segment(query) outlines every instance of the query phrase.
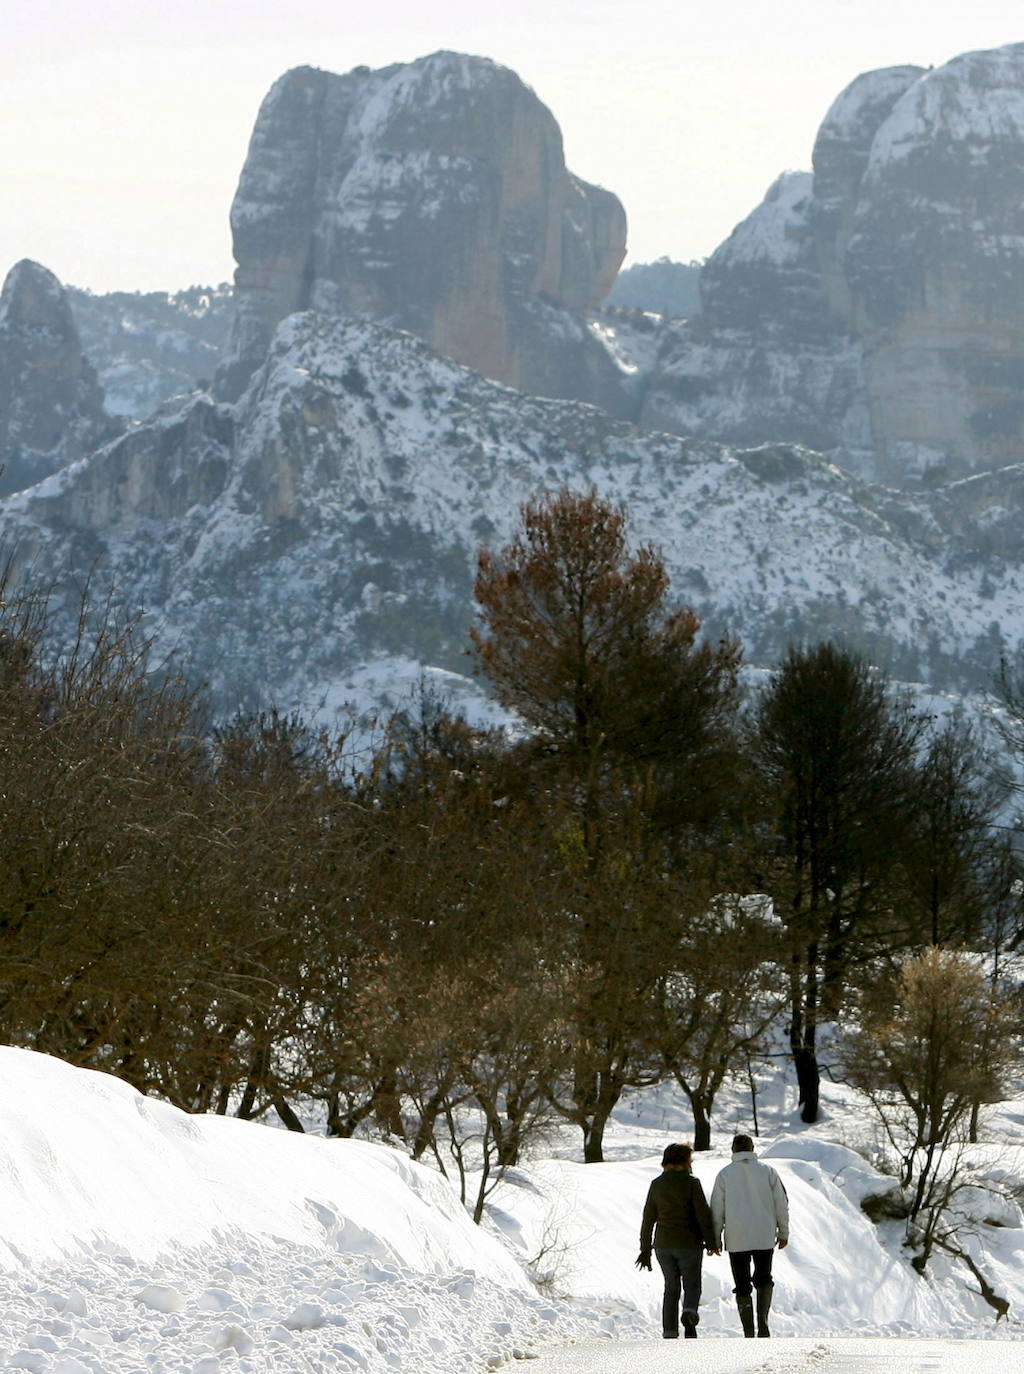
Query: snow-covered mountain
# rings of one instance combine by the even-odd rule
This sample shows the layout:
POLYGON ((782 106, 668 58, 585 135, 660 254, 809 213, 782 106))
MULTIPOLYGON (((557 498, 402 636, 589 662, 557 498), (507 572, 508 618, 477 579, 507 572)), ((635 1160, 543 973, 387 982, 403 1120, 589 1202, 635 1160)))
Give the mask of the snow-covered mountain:
POLYGON ((655 540, 664 551, 676 595, 698 607, 710 632, 738 632, 755 661, 772 660, 792 637, 844 634, 904 678, 960 685, 988 681, 1002 649, 1024 635, 1024 546, 1019 518, 1024 472, 1014 468, 915 498, 866 485, 809 451, 783 446, 733 450, 618 423, 591 406, 526 397, 434 355, 418 338, 367 322, 331 319, 307 311, 285 319, 243 398, 233 407, 196 395, 4 504, 0 512, 0 539, 18 551, 18 565, 110 576, 123 599, 141 605, 163 648, 176 648, 223 702, 246 697, 253 682, 281 704, 339 694, 361 663, 391 654, 464 671, 474 554, 481 541, 509 534, 521 501, 545 487, 590 486, 629 506, 635 537, 655 540))
POLYGON ((933 484, 1020 461, 1024 455, 1024 406, 1019 395, 1024 353, 1024 249, 1019 220, 1024 178, 1024 43, 962 55, 931 71, 907 65, 860 75, 834 102, 817 133, 811 173, 786 173, 773 183, 763 201, 710 258, 701 273, 701 323, 668 328, 640 416, 642 423, 731 442, 772 439, 811 444, 864 476, 899 486, 933 484))
MULTIPOLYGON (((961 689, 988 685, 1003 653, 1015 655, 1022 638, 1024 412, 1019 403, 1024 256, 1012 213, 1024 181, 1024 122, 1019 117, 1024 44, 958 58, 933 72, 905 66, 859 76, 835 102, 818 133, 813 173, 785 173, 701 272, 702 318, 665 324, 642 312, 591 309, 607 288, 625 241, 621 206, 566 170, 556 121, 515 75, 491 62, 444 52, 408 65, 338 76, 302 67, 275 84, 259 117, 232 210, 238 270, 232 339, 214 393, 175 398, 103 448, 96 445, 125 424, 106 413, 59 282, 38 266, 12 272, 0 329, 0 419, 36 465, 23 473, 9 444, 13 486, 64 469, 0 506, 0 534, 21 567, 111 578, 122 601, 228 705, 260 694, 284 704, 363 696, 366 684, 409 679, 412 663, 464 671, 475 548, 510 533, 520 501, 546 487, 591 485, 629 506, 635 535, 663 547, 677 597, 698 608, 710 633, 738 633, 755 663, 773 662, 791 640, 841 634, 901 678, 961 689), (432 352, 432 346, 518 384, 510 390, 432 352), (68 397, 28 385, 53 373, 68 397)), ((222 294, 105 302, 77 294, 74 302, 119 410, 131 416, 209 367, 226 320, 222 294)))

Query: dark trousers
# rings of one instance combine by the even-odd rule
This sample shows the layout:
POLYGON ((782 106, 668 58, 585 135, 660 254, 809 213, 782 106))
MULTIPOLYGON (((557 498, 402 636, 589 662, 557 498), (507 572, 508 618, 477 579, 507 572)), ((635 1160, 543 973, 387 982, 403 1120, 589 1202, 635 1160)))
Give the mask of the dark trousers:
POLYGON ((769 1248, 749 1251, 729 1251, 729 1260, 735 1284, 734 1293, 738 1296, 749 1296, 753 1288, 760 1289, 772 1283, 772 1268, 773 1250, 769 1248), (753 1268, 753 1276, 751 1279, 751 1264, 753 1268))
POLYGON ((664 1292, 662 1314, 663 1336, 679 1336, 680 1295, 682 1291, 682 1309, 696 1312, 700 1301, 703 1249, 699 1247, 655 1249, 656 1257, 664 1276, 664 1292))

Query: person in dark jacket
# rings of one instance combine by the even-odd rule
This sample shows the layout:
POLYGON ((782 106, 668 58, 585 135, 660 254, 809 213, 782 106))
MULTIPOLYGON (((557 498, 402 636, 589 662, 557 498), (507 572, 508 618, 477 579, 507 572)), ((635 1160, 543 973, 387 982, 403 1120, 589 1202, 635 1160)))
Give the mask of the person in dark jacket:
POLYGON ((679 1338, 680 1296, 682 1291, 682 1324, 686 1338, 696 1338, 704 1251, 717 1253, 711 1214, 700 1181, 692 1175, 692 1148, 683 1144, 669 1144, 662 1155, 662 1174, 651 1183, 643 1213, 637 1267, 651 1271, 652 1247, 664 1276, 664 1291, 662 1311, 663 1338, 679 1338))

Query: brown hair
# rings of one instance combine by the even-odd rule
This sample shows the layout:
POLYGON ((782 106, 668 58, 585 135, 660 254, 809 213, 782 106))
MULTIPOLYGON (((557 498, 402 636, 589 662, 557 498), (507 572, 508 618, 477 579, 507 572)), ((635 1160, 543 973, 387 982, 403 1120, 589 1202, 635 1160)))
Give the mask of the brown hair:
POLYGON ((693 1150, 689 1145, 678 1143, 671 1143, 664 1150, 661 1163, 663 1168, 670 1166, 684 1166, 690 1170, 693 1150))

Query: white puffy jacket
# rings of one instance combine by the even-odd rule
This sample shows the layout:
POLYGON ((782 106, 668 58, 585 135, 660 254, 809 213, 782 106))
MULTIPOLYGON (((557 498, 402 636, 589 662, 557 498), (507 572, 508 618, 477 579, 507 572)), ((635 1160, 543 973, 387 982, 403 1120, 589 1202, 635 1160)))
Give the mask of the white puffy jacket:
POLYGON ((735 1152, 732 1161, 719 1172, 713 1187, 710 1204, 715 1235, 719 1239, 724 1232, 725 1249, 730 1252, 773 1248, 777 1240, 789 1240, 788 1198, 780 1177, 773 1168, 758 1161, 752 1152, 735 1152))

